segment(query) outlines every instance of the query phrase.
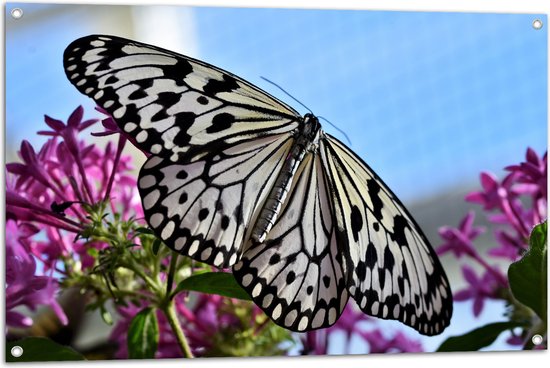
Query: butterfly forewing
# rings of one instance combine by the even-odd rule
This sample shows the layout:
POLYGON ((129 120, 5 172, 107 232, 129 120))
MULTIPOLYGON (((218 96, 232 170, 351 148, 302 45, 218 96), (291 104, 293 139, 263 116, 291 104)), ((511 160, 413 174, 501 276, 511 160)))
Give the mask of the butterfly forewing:
POLYGON ((399 200, 374 172, 358 157, 345 146, 334 138, 327 135, 320 143, 327 170, 331 173, 331 182, 337 195, 334 199, 336 214, 339 224, 346 234, 347 246, 342 246, 344 261, 344 267, 350 294, 365 313, 387 319, 399 320, 425 334, 429 335, 438 334, 448 325, 452 312, 452 296, 446 276, 436 255, 422 231, 399 200))
POLYGON ((289 132, 297 127, 299 115, 294 110, 247 82, 225 71, 191 58, 166 50, 113 36, 98 36, 83 37, 70 44, 65 51, 64 58, 65 71, 69 79, 81 92, 91 97, 114 117, 124 131, 134 138, 137 145, 144 151, 164 156, 176 161, 179 154, 194 150, 201 150, 208 146, 215 148, 263 136, 289 132))
POLYGON ((151 154, 140 172, 138 184, 147 221, 159 237, 171 248, 194 259, 222 268, 233 266, 234 276, 252 298, 277 324, 295 331, 304 331, 331 326, 336 322, 351 295, 365 313, 383 318, 399 320, 426 335, 438 334, 448 325, 452 311, 452 296, 447 279, 435 253, 415 221, 397 198, 368 166, 342 143, 321 131, 313 137, 302 132, 319 130, 318 121, 311 113, 304 119, 292 108, 237 76, 201 61, 153 46, 113 36, 94 35, 75 40, 64 52, 64 67, 68 78, 81 92, 91 97, 113 116, 118 125, 140 149, 151 154), (315 129, 303 129, 311 122, 315 122, 315 129), (305 155, 288 154, 295 149, 305 155), (289 187, 276 187, 288 181, 289 187), (269 211, 277 214, 263 217, 269 211))

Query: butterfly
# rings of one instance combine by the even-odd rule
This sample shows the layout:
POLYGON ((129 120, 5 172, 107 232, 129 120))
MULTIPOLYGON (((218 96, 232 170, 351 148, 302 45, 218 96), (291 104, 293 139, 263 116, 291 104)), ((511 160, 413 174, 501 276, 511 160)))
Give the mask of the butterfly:
POLYGON ((231 268, 236 280, 250 295, 253 301, 278 325, 299 332, 328 327, 337 321, 351 296, 363 312, 380 318, 398 320, 426 335, 440 334, 448 325, 452 314, 452 296, 448 280, 437 256, 420 228, 402 203, 367 164, 338 139, 324 132, 317 117, 309 112, 303 116, 282 101, 231 73, 199 60, 154 46, 114 36, 92 35, 75 40, 64 51, 64 69, 70 82, 112 115, 118 125, 140 149, 151 154, 139 172, 138 185, 147 222, 156 234, 174 251, 219 268, 231 268))

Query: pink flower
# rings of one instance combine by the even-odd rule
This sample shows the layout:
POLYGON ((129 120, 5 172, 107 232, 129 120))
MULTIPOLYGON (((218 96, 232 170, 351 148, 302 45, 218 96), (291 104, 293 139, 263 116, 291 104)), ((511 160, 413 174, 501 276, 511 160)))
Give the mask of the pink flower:
POLYGON ((500 246, 493 248, 488 251, 488 255, 495 257, 503 258, 507 259, 511 261, 515 261, 521 256, 522 252, 526 247, 524 239, 520 239, 516 236, 511 235, 506 231, 499 229, 494 232, 495 238, 500 246))
POLYGON ((513 176, 508 176, 501 184, 493 173, 483 172, 480 175, 480 180, 483 190, 479 192, 473 192, 465 196, 466 201, 483 205, 485 211, 502 208, 502 201, 507 198, 513 176))
POLYGON ((326 331, 321 329, 320 329, 307 332, 301 336, 302 348, 302 355, 328 355, 328 335, 326 331))
POLYGON ((476 258, 479 257, 477 251, 474 247, 472 241, 485 231, 485 229, 481 227, 474 227, 473 223, 475 219, 475 213, 471 210, 462 220, 458 228, 454 228, 447 226, 442 226, 439 230, 439 234, 446 242, 437 248, 437 254, 442 255, 448 252, 452 252, 458 259, 464 255, 476 258))
POLYGON ((547 153, 545 152, 543 156, 539 157, 533 149, 528 148, 526 154, 526 161, 521 163, 518 165, 512 165, 505 168, 506 170, 519 175, 518 182, 526 184, 525 186, 522 186, 522 192, 534 194, 537 197, 547 198, 547 153))
POLYGON ((497 291, 499 286, 502 286, 500 280, 495 277, 495 272, 499 272, 493 269, 493 272, 486 270, 481 278, 478 277, 473 269, 466 264, 462 268, 464 278, 469 284, 468 288, 459 291, 455 293, 454 298, 457 301, 473 300, 473 314, 477 317, 481 312, 484 305, 485 299, 493 299, 497 298, 497 291))
POLYGON ((302 354, 309 355, 325 355, 329 353, 330 347, 331 336, 340 332, 344 332, 344 345, 347 349, 342 353, 349 354, 348 350, 353 337, 357 337, 363 341, 366 347, 371 353, 390 352, 416 352, 423 351, 420 342, 408 338, 399 331, 393 337, 388 338, 382 334, 381 329, 375 328, 369 331, 366 330, 370 323, 376 323, 373 319, 361 311, 352 303, 348 303, 342 314, 335 324, 329 328, 310 331, 301 335, 302 349, 302 354))
POLYGON ((123 145, 120 140, 116 150, 110 142, 102 149, 78 139, 78 133, 96 123, 96 119, 82 120, 83 110, 80 106, 69 117, 67 124, 46 116, 46 123, 53 129, 40 134, 52 136, 37 153, 29 143, 24 140, 19 153, 23 162, 7 164, 6 205, 7 217, 39 227, 42 231, 42 236, 31 242, 31 251, 37 258, 45 262, 46 269, 55 268, 55 263, 62 257, 79 256, 82 268, 93 266, 93 258, 88 253, 88 248, 93 247, 100 250, 106 247, 104 243, 87 243, 75 240, 75 236, 80 233, 89 223, 88 214, 83 207, 84 204, 95 204, 108 199, 113 213, 121 214, 123 220, 132 217, 142 217, 143 213, 136 186, 136 179, 127 174, 132 169, 130 156, 122 156, 123 145))
POLYGON ((25 185, 29 180, 33 179, 45 186, 47 186, 49 177, 42 162, 47 156, 51 144, 44 146, 39 155, 36 154, 31 144, 27 141, 23 140, 19 153, 23 163, 10 163, 6 164, 7 171, 12 173, 18 175, 19 179, 17 183, 18 187, 25 185))
POLYGON ((77 137, 78 133, 84 130, 97 122, 97 119, 91 119, 84 121, 82 121, 84 111, 82 106, 78 106, 69 117, 66 125, 61 121, 45 115, 45 122, 53 131, 39 131, 38 135, 57 136, 61 136, 65 142, 70 152, 74 157, 78 157, 81 153, 80 151, 77 137))
POLYGON ((116 134, 120 134, 124 135, 125 134, 119 127, 110 114, 104 109, 96 105, 96 111, 97 111, 107 116, 107 117, 101 120, 101 123, 105 129, 103 132, 94 132, 90 134, 98 137, 111 135, 116 134))
POLYGON ((483 172, 480 177, 483 191, 473 192, 466 196, 467 201, 483 205, 486 211, 498 210, 501 212, 487 217, 491 222, 509 225, 517 232, 519 238, 527 239, 533 226, 543 221, 547 216, 547 153, 541 158, 529 147, 526 154, 526 161, 519 164, 506 167, 506 170, 510 172, 500 183, 493 174, 483 172), (527 208, 521 198, 531 198, 532 208, 527 208))
POLYGON ((362 322, 369 320, 369 317, 364 313, 357 309, 354 303, 348 303, 345 308, 342 314, 334 325, 328 328, 315 330, 307 332, 301 335, 303 350, 303 354, 312 355, 324 355, 328 353, 330 337, 331 335, 340 331, 344 332, 346 341, 345 345, 348 345, 353 335, 360 335, 363 331, 364 324, 362 322))
POLYGON ((24 306, 34 311, 43 304, 52 308, 62 324, 67 324, 67 317, 55 299, 58 287, 57 280, 49 276, 36 276, 36 262, 33 256, 29 253, 27 243, 29 238, 37 233, 37 229, 25 224, 18 226, 14 220, 8 220, 6 224, 6 233, 11 235, 6 237, 6 325, 13 327, 28 327, 32 325, 32 319, 20 312, 20 307, 24 306))
POLYGON ((362 333, 362 337, 369 343, 369 353, 386 353, 409 352, 423 352, 422 345, 417 341, 409 338, 400 331, 397 332, 393 338, 386 338, 382 332, 379 329, 362 333))

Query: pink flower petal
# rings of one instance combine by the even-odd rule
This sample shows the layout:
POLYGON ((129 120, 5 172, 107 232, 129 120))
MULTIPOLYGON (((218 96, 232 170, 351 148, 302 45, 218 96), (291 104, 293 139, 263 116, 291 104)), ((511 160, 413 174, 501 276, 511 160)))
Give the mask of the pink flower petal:
POLYGON ((488 192, 491 191, 496 190, 498 186, 498 182, 496 177, 491 173, 487 172, 482 172, 480 175, 480 181, 482 186, 484 190, 488 192))
POLYGON ((78 129, 80 123, 82 119, 84 111, 82 106, 78 106, 71 114, 68 119, 67 126, 74 129, 78 129))
POLYGON ((473 308, 473 313, 475 317, 478 317, 480 314, 483 308, 484 304, 484 299, 482 298, 476 298, 474 299, 473 308))
POLYGON ((65 124, 62 121, 55 119, 52 118, 47 115, 44 115, 45 123, 56 132, 63 130, 65 128, 65 124))

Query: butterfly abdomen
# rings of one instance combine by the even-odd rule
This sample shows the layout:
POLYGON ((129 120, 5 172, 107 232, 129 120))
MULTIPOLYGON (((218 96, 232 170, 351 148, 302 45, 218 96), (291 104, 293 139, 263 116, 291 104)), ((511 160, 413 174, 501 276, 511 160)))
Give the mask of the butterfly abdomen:
POLYGON ((296 130, 295 134, 295 140, 282 169, 277 178, 267 198, 255 225, 251 236, 253 241, 257 243, 263 242, 276 221, 290 189, 292 185, 295 174, 300 164, 318 135, 321 128, 317 118, 311 114, 306 114, 302 123, 296 130))

